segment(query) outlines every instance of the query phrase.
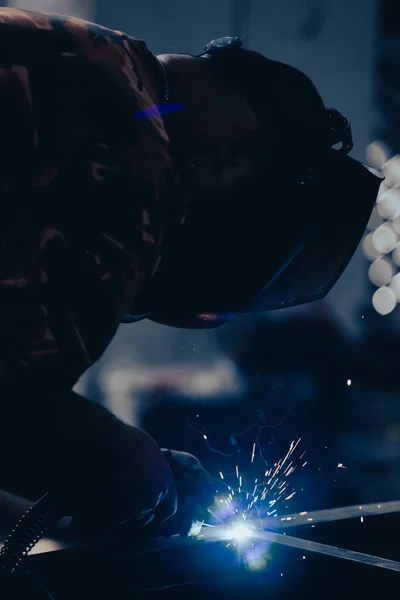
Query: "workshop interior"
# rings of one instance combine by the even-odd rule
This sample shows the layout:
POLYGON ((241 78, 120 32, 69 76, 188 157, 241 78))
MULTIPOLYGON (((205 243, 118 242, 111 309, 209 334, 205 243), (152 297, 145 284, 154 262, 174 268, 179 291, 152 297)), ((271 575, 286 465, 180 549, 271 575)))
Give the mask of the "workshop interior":
MULTIPOLYGON (((12 0, 7 6, 76 16, 143 39, 153 53, 186 53, 201 55, 212 40, 240 40, 242 48, 255 50, 274 60, 290 64, 309 75, 332 113, 337 129, 333 142, 343 145, 345 153, 377 173, 386 193, 367 198, 361 183, 350 190, 341 206, 343 229, 354 216, 355 197, 361 189, 360 211, 372 206, 357 237, 357 249, 337 280, 330 278, 319 299, 277 310, 265 300, 255 312, 241 315, 216 328, 180 327, 179 314, 173 328, 156 318, 122 325, 104 355, 82 376, 75 389, 121 419, 148 432, 161 448, 170 448, 195 455, 211 475, 215 493, 201 530, 190 536, 156 537, 124 534, 120 539, 102 539, 102 521, 98 519, 95 539, 77 536, 67 519, 55 512, 57 490, 50 490, 35 503, 0 490, 0 566, 4 572, 4 597, 38 600, 169 598, 261 599, 338 598, 375 599, 378 593, 396 595, 400 580, 400 334, 400 144, 400 6, 398 0, 113 0, 12 0)), ((277 240, 289 236, 288 207, 280 203, 279 190, 273 202, 277 240)), ((317 212, 324 215, 326 231, 330 228, 329 200, 337 182, 332 181, 318 197, 317 212)), ((289 173, 296 156, 289 156, 283 170, 289 173)), ((34 431, 25 451, 36 442, 34 431)), ((7 460, 8 448, 3 447, 2 460, 7 460)))

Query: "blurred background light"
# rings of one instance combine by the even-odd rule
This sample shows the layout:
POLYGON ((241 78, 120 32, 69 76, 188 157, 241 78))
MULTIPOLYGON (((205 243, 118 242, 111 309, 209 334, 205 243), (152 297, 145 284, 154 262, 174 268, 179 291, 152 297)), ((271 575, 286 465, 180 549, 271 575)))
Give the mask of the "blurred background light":
POLYGON ((394 292, 391 288, 387 287, 380 287, 374 294, 372 300, 373 305, 375 309, 378 313, 382 315, 386 315, 393 311, 396 306, 396 296, 394 292))
POLYGON ((395 273, 395 268, 389 258, 383 257, 373 262, 369 268, 368 273, 370 279, 372 283, 378 287, 385 286, 390 282, 395 273))
POLYGON ((384 223, 375 230, 372 235, 372 242, 376 250, 381 253, 384 254, 391 252, 396 245, 398 241, 398 235, 394 230, 388 223, 384 223))

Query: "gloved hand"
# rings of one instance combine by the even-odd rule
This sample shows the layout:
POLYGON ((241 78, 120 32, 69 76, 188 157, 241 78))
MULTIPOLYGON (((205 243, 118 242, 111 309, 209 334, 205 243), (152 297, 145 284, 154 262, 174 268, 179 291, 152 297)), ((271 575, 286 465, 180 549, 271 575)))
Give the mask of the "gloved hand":
POLYGON ((115 420, 114 424, 115 430, 111 435, 109 441, 88 460, 88 452, 81 460, 86 464, 79 467, 79 473, 72 474, 70 479, 76 478, 70 494, 64 494, 70 508, 64 513, 72 516, 71 529, 78 537, 87 539, 135 539, 149 534, 148 526, 154 522, 161 522, 171 517, 176 511, 177 501, 173 475, 166 459, 156 443, 146 432, 115 420))
POLYGON ((163 522, 157 522, 157 512, 155 523, 151 526, 152 534, 160 536, 169 536, 178 534, 182 536, 197 535, 208 515, 207 508, 214 502, 215 492, 213 483, 210 476, 196 457, 185 452, 161 449, 171 469, 174 481, 177 497, 177 506, 175 514, 163 522))

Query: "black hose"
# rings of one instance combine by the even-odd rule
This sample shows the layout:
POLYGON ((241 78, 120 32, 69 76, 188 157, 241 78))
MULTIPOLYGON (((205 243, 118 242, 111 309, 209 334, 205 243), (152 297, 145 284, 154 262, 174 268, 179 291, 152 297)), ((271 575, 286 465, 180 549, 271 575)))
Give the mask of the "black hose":
POLYGON ((0 578, 12 575, 21 564, 23 560, 31 550, 42 538, 47 530, 55 525, 63 516, 59 510, 59 504, 54 491, 47 493, 34 504, 20 519, 4 543, 0 551, 0 578))

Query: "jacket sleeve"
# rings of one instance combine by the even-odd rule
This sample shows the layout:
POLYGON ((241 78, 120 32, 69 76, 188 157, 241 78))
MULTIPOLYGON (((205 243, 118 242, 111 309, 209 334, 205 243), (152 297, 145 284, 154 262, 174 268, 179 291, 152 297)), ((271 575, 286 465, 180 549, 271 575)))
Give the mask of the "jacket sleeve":
POLYGON ((1 270, 0 287, 0 324, 1 346, 0 375, 0 438, 2 446, 0 465, 0 487, 26 498, 35 500, 55 483, 70 491, 67 514, 78 513, 93 514, 93 507, 114 518, 146 514, 170 493, 168 501, 173 503, 173 482, 170 470, 156 443, 144 433, 123 423, 107 410, 70 391, 82 373, 102 354, 114 335, 121 317, 139 288, 142 276, 140 254, 133 262, 112 238, 103 234, 93 241, 93 250, 83 249, 59 229, 42 229, 29 250, 26 246, 29 236, 16 237, 15 246, 10 244, 1 270), (12 256, 19 258, 12 268, 12 256))
POLYGON ((131 471, 138 484, 129 483, 126 497, 137 497, 135 485, 150 493, 144 504, 154 506, 171 483, 170 469, 154 441, 117 420, 111 413, 70 392, 79 378, 105 351, 136 295, 157 268, 164 228, 170 213, 168 199, 174 195, 175 181, 166 138, 152 121, 135 121, 133 115, 151 102, 149 92, 139 91, 137 75, 133 68, 125 75, 132 57, 120 35, 115 43, 107 35, 106 49, 91 34, 89 24, 61 18, 53 22, 50 17, 11 9, 0 9, 0 42, 9 44, 6 63, 0 57, 0 111, 7 116, 0 143, 0 187, 7 216, 0 225, 0 435, 4 450, 0 466, 0 487, 33 499, 59 479, 84 483, 88 473, 102 475, 118 490, 131 471), (68 32, 60 37, 70 51, 57 55, 53 37, 46 36, 58 28, 68 32), (24 45, 25 35, 38 43, 24 45), (33 30, 39 37, 29 37, 33 30))

